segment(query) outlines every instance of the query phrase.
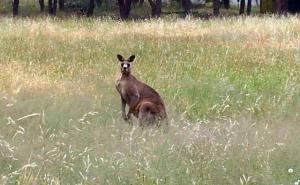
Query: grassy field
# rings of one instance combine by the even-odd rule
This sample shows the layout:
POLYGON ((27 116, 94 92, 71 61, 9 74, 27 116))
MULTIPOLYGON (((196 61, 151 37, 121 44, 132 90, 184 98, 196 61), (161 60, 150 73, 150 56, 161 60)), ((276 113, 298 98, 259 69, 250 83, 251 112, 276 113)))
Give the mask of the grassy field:
POLYGON ((56 19, 44 17, 34 19, 22 18, 18 19, 0 18, 0 184, 113 184, 194 184, 198 185, 241 184, 296 184, 300 182, 300 45, 300 19, 296 17, 248 17, 216 19, 208 21, 189 19, 180 19, 119 22, 108 19, 56 19), (170 124, 167 131, 155 128, 142 130, 135 125, 131 126, 121 120, 119 97, 113 84, 119 71, 119 64, 116 58, 117 53, 125 55, 135 54, 137 58, 133 67, 133 73, 140 79, 155 88, 165 100, 169 116, 170 124))

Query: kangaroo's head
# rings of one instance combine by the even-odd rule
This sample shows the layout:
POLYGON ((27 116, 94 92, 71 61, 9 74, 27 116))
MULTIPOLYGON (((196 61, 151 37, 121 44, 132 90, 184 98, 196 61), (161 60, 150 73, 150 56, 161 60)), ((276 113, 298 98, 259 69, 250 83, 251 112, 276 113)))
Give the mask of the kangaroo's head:
POLYGON ((126 60, 122 55, 118 54, 117 57, 121 64, 121 73, 127 75, 129 75, 131 71, 130 69, 132 68, 130 68, 131 64, 130 63, 134 61, 135 57, 135 55, 132 55, 126 60))

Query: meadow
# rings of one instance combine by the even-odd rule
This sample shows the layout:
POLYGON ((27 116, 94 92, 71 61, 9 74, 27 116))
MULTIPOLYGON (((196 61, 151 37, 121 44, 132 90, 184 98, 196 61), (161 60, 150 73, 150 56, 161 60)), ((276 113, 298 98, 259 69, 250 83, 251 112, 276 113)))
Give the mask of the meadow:
POLYGON ((0 184, 49 184, 53 185, 64 184, 156 184, 173 185, 193 184, 197 185, 238 184, 283 185, 300 183, 300 21, 298 16, 279 17, 273 16, 257 17, 244 17, 220 18, 208 20, 171 18, 156 20, 146 20, 122 22, 107 18, 70 18, 66 19, 45 17, 12 19, 6 16, 0 19, 0 184), (133 67, 133 75, 156 89, 164 99, 169 117, 169 126, 167 130, 156 128, 140 129, 134 121, 133 125, 129 125, 121 119, 120 100, 114 85, 119 71, 119 64, 116 57, 118 53, 128 56, 132 54, 137 55, 133 67))

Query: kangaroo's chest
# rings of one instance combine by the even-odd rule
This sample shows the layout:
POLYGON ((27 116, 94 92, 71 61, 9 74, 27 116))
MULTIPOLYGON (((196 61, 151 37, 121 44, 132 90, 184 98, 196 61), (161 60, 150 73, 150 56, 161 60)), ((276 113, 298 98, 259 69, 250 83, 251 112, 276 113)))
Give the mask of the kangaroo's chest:
POLYGON ((117 79, 115 83, 116 88, 119 93, 120 93, 121 87, 121 80, 119 79, 117 79))
POLYGON ((122 76, 121 75, 117 77, 115 81, 115 86, 118 92, 121 94, 121 90, 124 86, 124 81, 122 80, 122 76))
POLYGON ((129 83, 125 80, 117 80, 116 83, 116 88, 122 98, 128 103, 129 103, 133 100, 138 101, 140 97, 140 95, 137 87, 136 86, 136 85, 129 83))
POLYGON ((127 95, 128 93, 128 84, 124 81, 120 80, 116 80, 116 88, 120 95, 124 98, 129 95, 127 95))

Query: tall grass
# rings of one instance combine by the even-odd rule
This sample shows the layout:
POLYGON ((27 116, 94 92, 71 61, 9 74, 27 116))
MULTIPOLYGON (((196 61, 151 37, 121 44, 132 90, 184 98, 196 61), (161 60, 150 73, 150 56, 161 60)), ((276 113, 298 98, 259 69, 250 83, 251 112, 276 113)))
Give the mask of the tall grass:
POLYGON ((291 184, 298 183, 300 159, 299 150, 300 66, 299 56, 300 38, 300 22, 298 17, 252 17, 250 18, 230 18, 205 21, 194 19, 155 20, 120 22, 108 19, 79 19, 73 18, 65 20, 48 18, 24 19, 16 19, 4 18, 0 19, 0 162, 0 184, 291 184), (131 126, 121 121, 119 97, 114 87, 114 81, 119 71, 119 65, 116 59, 117 52, 127 56, 134 53, 137 57, 133 67, 133 73, 140 79, 155 88, 162 96, 166 103, 170 121, 168 131, 151 128, 143 130, 135 125, 131 126))

